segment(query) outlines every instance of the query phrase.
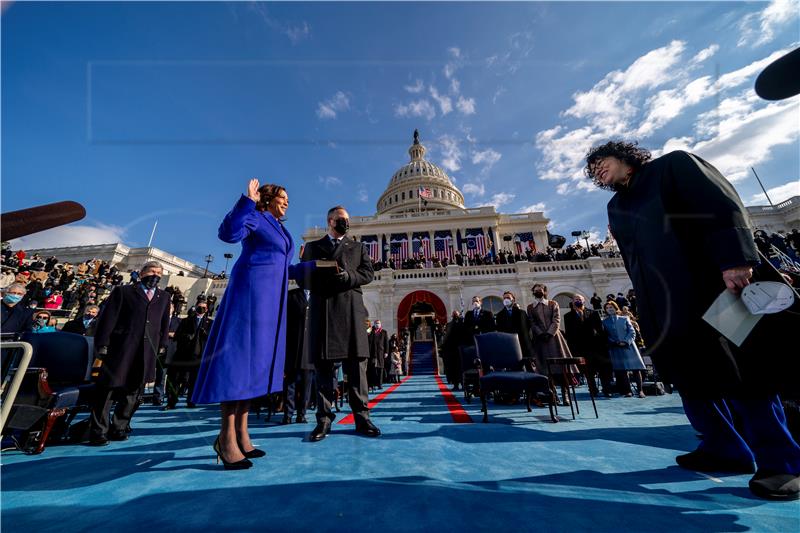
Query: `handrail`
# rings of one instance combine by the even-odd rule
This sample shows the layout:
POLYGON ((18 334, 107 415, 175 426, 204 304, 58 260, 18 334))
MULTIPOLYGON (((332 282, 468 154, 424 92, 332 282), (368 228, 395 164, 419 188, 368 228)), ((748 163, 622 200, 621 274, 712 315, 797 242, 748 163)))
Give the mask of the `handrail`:
MULTIPOLYGON (((0 432, 4 428, 7 419, 32 357, 33 352, 32 345, 26 342, 16 341, 12 342, 4 342, 0 343, 0 349, 9 349, 22 348, 23 352, 22 357, 15 371, 7 394, 0 407, 0 432)), ((5 388, 5 381, 2 387, 5 388)))

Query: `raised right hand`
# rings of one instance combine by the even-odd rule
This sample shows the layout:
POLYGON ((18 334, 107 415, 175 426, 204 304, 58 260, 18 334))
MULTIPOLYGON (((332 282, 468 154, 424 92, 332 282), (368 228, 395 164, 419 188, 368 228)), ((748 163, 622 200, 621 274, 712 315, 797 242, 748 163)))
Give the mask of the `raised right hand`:
POLYGON ((259 185, 259 180, 256 178, 254 178, 249 181, 247 195, 250 199, 257 203, 260 201, 259 185))

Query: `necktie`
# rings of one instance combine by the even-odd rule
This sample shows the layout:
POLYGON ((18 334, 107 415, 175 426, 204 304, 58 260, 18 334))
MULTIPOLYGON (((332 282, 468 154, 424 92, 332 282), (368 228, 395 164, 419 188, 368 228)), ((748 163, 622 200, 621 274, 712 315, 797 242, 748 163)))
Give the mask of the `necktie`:
POLYGON ((146 292, 147 297, 148 301, 151 301, 153 297, 154 291, 154 289, 148 289, 146 292))

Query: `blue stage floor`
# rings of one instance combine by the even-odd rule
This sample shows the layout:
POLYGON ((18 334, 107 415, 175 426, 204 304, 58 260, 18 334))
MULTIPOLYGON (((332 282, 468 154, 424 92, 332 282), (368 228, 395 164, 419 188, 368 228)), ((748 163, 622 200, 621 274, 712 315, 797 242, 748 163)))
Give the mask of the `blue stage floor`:
POLYGON ((100 449, 83 446, 51 446, 41 456, 26 456, 16 452, 2 454, 2 527, 4 531, 210 531, 582 531, 635 532, 800 531, 800 502, 772 503, 752 497, 747 488, 748 476, 709 476, 682 470, 675 465, 674 456, 696 448, 696 437, 682 412, 678 396, 598 399, 599 420, 594 418, 586 391, 579 393, 581 415, 573 422, 568 409, 561 408, 562 423, 551 424, 546 409, 490 405, 491 423, 481 424, 478 401, 463 406, 476 423, 454 423, 434 375, 425 373, 419 360, 416 373, 373 408, 372 418, 385 434, 377 440, 355 436, 352 425, 335 425, 333 433, 321 443, 305 442, 313 424, 281 426, 251 419, 251 435, 269 455, 248 471, 227 472, 215 464, 212 443, 218 428, 217 407, 163 412, 144 406, 134 418, 132 439, 100 449))

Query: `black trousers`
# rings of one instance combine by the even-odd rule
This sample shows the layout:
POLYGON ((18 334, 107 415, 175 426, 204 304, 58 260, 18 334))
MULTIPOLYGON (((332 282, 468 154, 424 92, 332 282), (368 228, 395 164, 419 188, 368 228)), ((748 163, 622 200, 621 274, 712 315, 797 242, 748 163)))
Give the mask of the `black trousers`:
MULTIPOLYGON (((344 373, 347 375, 349 390, 348 400, 357 425, 369 419, 367 371, 368 359, 346 359, 341 361, 344 373)), ((317 408, 316 415, 318 423, 327 420, 331 422, 336 418, 332 409, 335 399, 335 392, 338 384, 336 375, 335 366, 339 361, 319 361, 315 364, 317 381, 317 408)))
POLYGON ((190 404, 199 369, 199 366, 186 366, 184 367, 172 365, 167 369, 167 380, 166 387, 167 405, 173 407, 177 405, 179 393, 184 384, 187 388, 187 404, 190 404))
POLYGON ((91 438, 105 437, 110 429, 116 432, 125 432, 137 407, 142 385, 134 389, 126 388, 112 388, 98 385, 91 410, 90 419, 91 423, 90 434, 91 438), (111 428, 109 426, 109 416, 113 400, 117 401, 111 421, 111 428))
POLYGON ((284 389, 285 393, 284 404, 284 414, 290 418, 297 412, 298 416, 305 416, 311 400, 311 396, 313 381, 312 370, 292 369, 285 372, 284 383, 284 389))

